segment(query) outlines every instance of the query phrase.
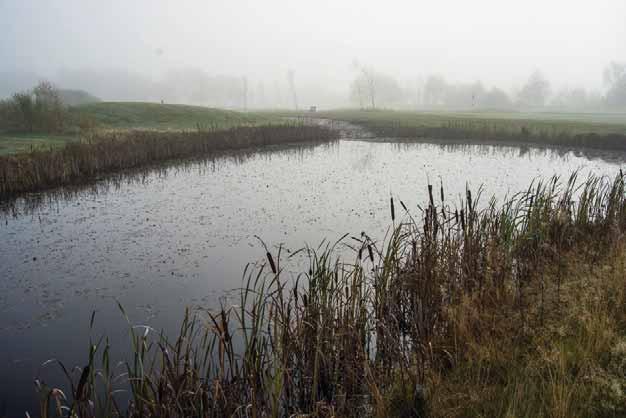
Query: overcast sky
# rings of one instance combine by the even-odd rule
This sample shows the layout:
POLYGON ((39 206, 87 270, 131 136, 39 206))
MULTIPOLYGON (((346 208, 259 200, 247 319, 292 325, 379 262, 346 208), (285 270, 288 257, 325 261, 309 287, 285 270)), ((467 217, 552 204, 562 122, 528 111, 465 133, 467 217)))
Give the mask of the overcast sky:
POLYGON ((300 79, 345 81, 353 76, 352 63, 356 60, 407 81, 431 73, 438 73, 453 81, 483 80, 487 86, 495 84, 510 88, 520 84, 537 67, 556 85, 580 85, 590 88, 602 87, 602 69, 611 60, 626 60, 626 0, 457 0, 368 1, 362 0, 178 0, 0 0, 0 70, 28 69, 46 76, 52 76, 61 69, 116 68, 134 71, 156 77, 169 68, 192 66, 213 73, 268 79, 283 77, 288 68, 293 68, 300 79))

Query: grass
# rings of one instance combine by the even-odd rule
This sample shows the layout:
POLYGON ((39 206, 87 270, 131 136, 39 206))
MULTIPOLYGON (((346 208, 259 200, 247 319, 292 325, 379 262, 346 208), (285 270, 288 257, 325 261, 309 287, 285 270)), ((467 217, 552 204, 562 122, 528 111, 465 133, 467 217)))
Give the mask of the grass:
POLYGON ((74 135, 25 134, 0 134, 0 156, 22 153, 27 153, 35 149, 46 149, 63 147, 65 144, 78 141, 78 138, 74 135))
POLYGON ((228 128, 245 125, 263 123, 276 122, 270 115, 263 116, 252 113, 246 113, 196 106, 133 102, 100 102, 71 108, 71 113, 74 118, 91 118, 100 128, 115 129, 148 129, 171 130, 184 130, 195 129, 198 125, 213 128, 228 128))
MULTIPOLYGON (((274 123, 284 123, 285 117, 310 116, 343 120, 364 126, 379 135, 409 138, 426 138, 499 142, 507 143, 519 142, 578 147, 582 146, 615 149, 626 149, 626 115, 622 113, 566 113, 544 112, 529 113, 513 112, 416 112, 383 110, 373 111, 341 110, 321 112, 315 114, 292 112, 239 112, 194 106, 132 102, 101 102, 72 107, 69 114, 74 125, 103 130, 127 130, 131 129, 168 130, 225 129, 234 127, 274 123)), ((0 155, 13 154, 29 150, 33 147, 47 148, 59 146, 66 142, 76 141, 79 136, 77 132, 72 134, 54 136, 42 135, 14 135, 0 134, 0 155)))
POLYGON ((129 325, 133 354, 122 370, 113 367, 106 338, 91 341, 85 366, 66 373, 68 380, 63 388, 36 381, 41 397, 41 416, 218 417, 587 417, 624 416, 626 401, 626 284, 625 280, 626 180, 621 172, 613 179, 601 177, 538 180, 526 190, 499 204, 494 199, 481 203, 480 193, 467 192, 459 207, 451 206, 443 189, 429 186, 429 199, 417 213, 410 213, 402 201, 390 199, 391 233, 383 243, 364 234, 300 251, 309 258, 309 269, 294 277, 287 274, 283 249, 266 247, 266 264, 246 270, 238 304, 211 311, 186 314, 177 339, 169 340, 163 335, 129 325), (335 249, 342 244, 353 247, 352 255, 340 260, 335 249), (120 403, 121 389, 131 401, 127 408, 120 403))
POLYGON ((62 147, 43 150, 36 149, 31 152, 5 156, 0 156, 0 202, 8 202, 25 193, 40 191, 57 187, 87 183, 103 175, 110 174, 128 169, 135 169, 172 160, 201 158, 219 151, 280 144, 327 141, 334 138, 335 133, 326 127, 295 124, 281 124, 230 128, 226 129, 186 131, 138 131, 94 133, 89 138, 79 142, 71 142, 62 147))
POLYGON ((239 126, 248 126, 273 123, 282 123, 281 119, 269 113, 246 113, 194 106, 132 102, 99 102, 71 107, 69 111, 70 128, 67 133, 59 135, 47 134, 28 134, 0 133, 0 156, 28 152, 34 149, 42 149, 57 148, 72 142, 78 142, 85 133, 95 130, 111 130, 122 131, 134 129, 147 130, 168 130, 227 129, 239 126))
POLYGON ((384 124, 390 122, 396 122, 413 126, 421 126, 434 127, 443 126, 450 122, 478 121, 488 123, 497 123, 510 124, 516 127, 526 126, 530 129, 534 128, 548 130, 552 129, 568 131, 574 133, 595 133, 600 134, 613 133, 626 134, 626 113, 594 113, 518 112, 479 111, 475 112, 430 112, 379 110, 374 111, 346 110, 337 110, 326 112, 318 112, 321 117, 328 117, 350 121, 377 124, 384 124))
POLYGON ((467 113, 442 112, 436 113, 378 110, 374 111, 340 110, 320 113, 317 116, 350 122, 365 127, 380 136, 392 137, 451 140, 467 142, 528 143, 540 145, 560 145, 572 147, 589 147, 594 148, 626 150, 626 114, 571 114, 549 113, 518 113, 481 112, 467 113))
MULTIPOLYGON (((609 257, 591 261, 587 255, 574 251, 563 259, 563 274, 568 275, 557 294, 557 287, 546 286, 543 294, 532 295, 530 301, 536 308, 528 317, 528 325, 522 335, 502 325, 509 319, 501 312, 492 310, 482 313, 476 309, 475 301, 467 300, 450 310, 454 318, 456 342, 465 346, 466 354, 454 360, 457 367, 430 375, 430 407, 434 417, 621 417, 626 416, 626 283, 624 275, 626 268, 626 248, 622 245, 611 249, 609 257), (479 334, 472 332, 475 323, 490 331, 479 334), (540 311, 542 297, 553 302, 540 311), (484 315, 497 314, 490 319, 484 315)), ((553 282, 559 272, 549 268, 544 279, 553 282)))

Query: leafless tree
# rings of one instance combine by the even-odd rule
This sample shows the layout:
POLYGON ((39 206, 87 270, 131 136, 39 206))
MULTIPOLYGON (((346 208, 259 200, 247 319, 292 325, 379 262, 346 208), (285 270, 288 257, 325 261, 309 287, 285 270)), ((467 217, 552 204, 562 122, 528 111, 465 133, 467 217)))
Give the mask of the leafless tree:
POLYGON ((243 99, 243 110, 247 112, 248 92, 248 80, 246 76, 242 77, 243 99))
POLYGON ((295 109, 296 110, 298 110, 298 103, 296 90, 295 85, 295 72, 293 69, 289 69, 287 73, 287 77, 292 96, 295 109))

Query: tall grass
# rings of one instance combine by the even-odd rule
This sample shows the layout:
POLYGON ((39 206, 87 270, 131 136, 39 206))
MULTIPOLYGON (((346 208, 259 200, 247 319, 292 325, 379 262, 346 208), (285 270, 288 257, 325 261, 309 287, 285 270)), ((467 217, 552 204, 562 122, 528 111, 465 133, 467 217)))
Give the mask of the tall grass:
POLYGON ((521 143, 542 146, 560 146, 572 148, 588 148, 604 150, 626 150, 626 135, 623 130, 623 126, 578 123, 567 123, 562 121, 499 119, 493 118, 478 119, 439 115, 402 114, 396 115, 392 112, 378 112, 334 113, 330 112, 327 117, 337 120, 345 120, 363 127, 379 137, 446 140, 467 143, 521 143))
POLYGON ((7 200, 28 192, 39 191, 56 187, 87 182, 101 175, 131 168, 135 168, 170 160, 202 157, 221 150, 232 150, 276 144, 295 143, 331 140, 335 134, 329 128, 295 124, 291 125, 270 125, 254 127, 239 127, 223 130, 202 130, 184 132, 136 131, 124 132, 96 133, 79 143, 69 143, 61 149, 39 150, 12 156, 0 156, 0 201, 7 200))
MULTIPOLYGON (((568 279, 564 260, 574 252, 593 265, 623 243, 626 230, 626 180, 621 172, 616 178, 595 177, 579 180, 576 173, 564 182, 557 178, 535 182, 525 191, 500 204, 493 199, 483 203, 480 194, 468 190, 459 207, 450 204, 442 187, 429 186, 429 200, 417 215, 410 212, 402 201, 390 199, 392 230, 383 244, 363 234, 299 252, 309 258, 309 269, 296 277, 286 275, 284 251, 267 249, 267 262, 260 267, 246 269, 239 302, 210 312, 187 312, 178 336, 173 341, 148 329, 129 326, 133 352, 122 373, 111 366, 106 339, 90 345, 87 365, 69 374, 65 392, 37 381, 41 397, 41 416, 221 417, 364 416, 418 417, 438 413, 429 408, 428 388, 434 378, 451 375, 469 363, 477 385, 486 380, 505 389, 506 364, 487 364, 481 351, 514 351, 528 339, 529 330, 544 327, 544 318, 555 313, 563 303, 560 289, 568 279), (507 330, 516 344, 510 347, 485 346, 478 350, 469 339, 490 336, 493 343, 507 330), (348 262, 337 257, 337 245, 348 244, 355 250, 348 262), (120 404, 125 389, 128 403, 120 404)), ((554 396, 563 405, 573 396, 560 380, 568 375, 555 366, 546 377, 554 396)), ((454 406, 457 410, 470 401, 459 400, 454 406)))
POLYGON ((428 138, 452 140, 477 141, 489 141, 509 143, 526 143, 544 146, 562 146, 578 148, 579 147, 612 150, 626 150, 626 135, 617 133, 600 134, 596 133, 574 133, 556 128, 539 128, 531 126, 521 126, 517 127, 502 123, 475 121, 449 121, 441 126, 435 127, 405 125, 400 123, 371 127, 379 136, 387 136, 403 138, 428 138))

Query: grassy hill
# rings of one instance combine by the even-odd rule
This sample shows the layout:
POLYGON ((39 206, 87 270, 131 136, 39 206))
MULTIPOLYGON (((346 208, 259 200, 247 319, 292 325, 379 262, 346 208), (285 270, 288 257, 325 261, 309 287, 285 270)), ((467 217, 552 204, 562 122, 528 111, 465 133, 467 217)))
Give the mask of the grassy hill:
POLYGON ((99 127, 119 129, 140 128, 173 130, 184 129, 196 129, 198 125, 205 126, 230 127, 263 122, 268 120, 270 116, 261 116, 257 114, 253 114, 196 106, 135 102, 100 102, 73 107, 70 111, 73 117, 77 119, 83 117, 92 118, 99 127))
POLYGON ((278 116, 267 113, 246 113, 196 106, 135 102, 98 102, 69 107, 71 125, 70 132, 60 135, 37 134, 19 133, 0 133, 0 155, 14 154, 31 150, 33 147, 42 148, 63 146, 66 142, 79 140, 78 125, 86 121, 101 129, 126 130, 131 129, 178 130, 194 130, 200 127, 205 128, 227 128, 245 125, 253 125, 279 121, 278 116))

